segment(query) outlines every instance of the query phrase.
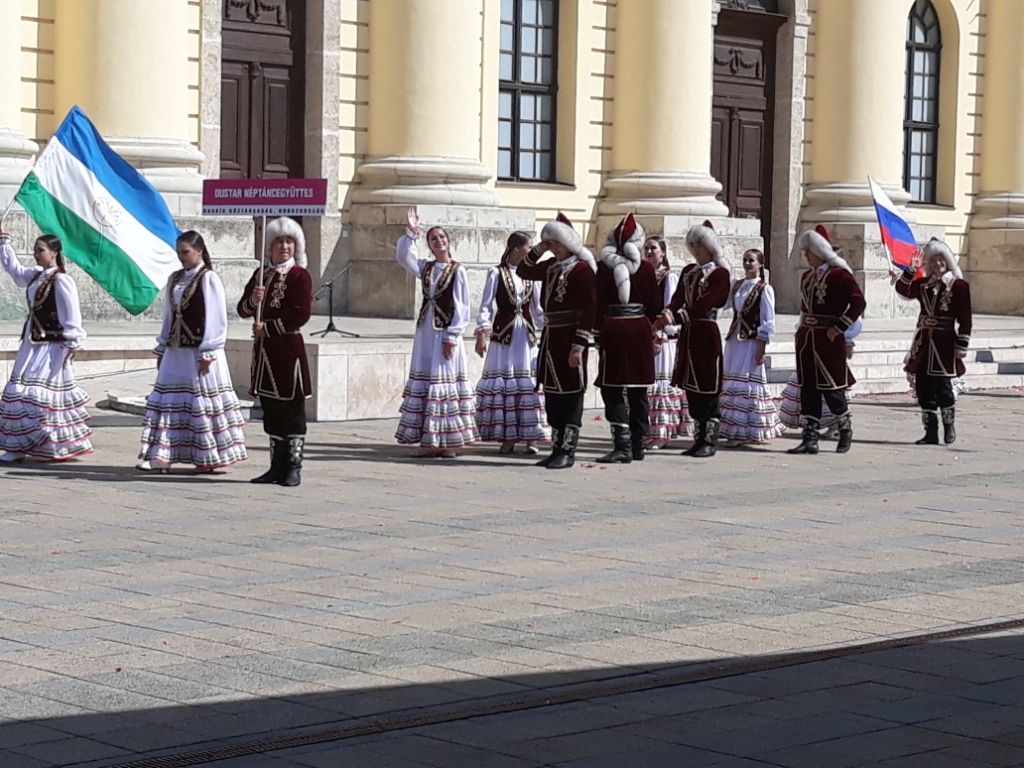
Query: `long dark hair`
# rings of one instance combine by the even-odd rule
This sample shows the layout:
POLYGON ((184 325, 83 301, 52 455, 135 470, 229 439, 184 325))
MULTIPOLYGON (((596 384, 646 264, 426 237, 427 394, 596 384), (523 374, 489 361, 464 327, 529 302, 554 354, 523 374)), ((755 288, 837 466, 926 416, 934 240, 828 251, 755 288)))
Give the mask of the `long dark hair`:
POLYGON ((661 260, 659 268, 670 268, 670 264, 668 254, 667 244, 663 237, 655 235, 650 235, 645 241, 645 245, 647 241, 654 240, 658 245, 662 253, 661 260))
POLYGON ((765 280, 765 271, 764 266, 765 258, 763 253, 760 249, 752 248, 744 252, 744 257, 748 254, 753 254, 757 260, 759 265, 759 278, 763 283, 765 280))
POLYGON ((197 232, 193 230, 184 232, 177 238, 176 243, 185 243, 201 253, 202 259, 207 269, 213 270, 211 258, 203 237, 197 232))
POLYGON ((523 246, 533 238, 529 233, 522 231, 514 231, 508 238, 506 248, 500 259, 499 266, 505 266, 513 250, 523 246))
POLYGON ((56 254, 56 263, 58 271, 62 273, 66 272, 61 240, 57 236, 50 234, 42 234, 36 241, 37 243, 42 242, 50 250, 56 254))

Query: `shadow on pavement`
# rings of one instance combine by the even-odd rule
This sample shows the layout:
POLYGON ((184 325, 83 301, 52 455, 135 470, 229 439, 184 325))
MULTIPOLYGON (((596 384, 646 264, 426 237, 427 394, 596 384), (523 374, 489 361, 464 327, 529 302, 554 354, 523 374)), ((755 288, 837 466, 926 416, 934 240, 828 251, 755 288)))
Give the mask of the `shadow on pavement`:
MULTIPOLYGON (((440 662, 427 669, 431 683, 373 687, 361 686, 349 651, 316 645, 290 652, 206 662, 204 679, 177 678, 170 672, 127 669, 86 679, 70 678, 54 709, 82 710, 66 717, 21 718, 0 723, 0 764, 5 768, 130 765, 149 768, 209 765, 218 768, 330 768, 334 766, 557 766, 565 768, 704 766, 815 766, 837 768, 872 765, 921 767, 1019 765, 1024 759, 1024 636, 1018 634, 1024 620, 994 624, 1000 633, 977 636, 981 627, 866 645, 675 664, 596 668, 483 677, 457 673, 440 662), (308 687, 311 692, 265 697, 216 687, 226 667, 236 672, 252 660, 252 672, 280 679, 281 687, 308 687), (116 711, 118 699, 136 695, 195 702, 187 705, 116 711), (318 681, 341 679, 340 686, 326 687, 318 681), (345 674, 352 674, 353 686, 344 686, 345 674)), ((24 690, 6 689, 4 710, 14 712, 27 696, 24 690)), ((427 647, 424 658, 438 651, 427 647)))

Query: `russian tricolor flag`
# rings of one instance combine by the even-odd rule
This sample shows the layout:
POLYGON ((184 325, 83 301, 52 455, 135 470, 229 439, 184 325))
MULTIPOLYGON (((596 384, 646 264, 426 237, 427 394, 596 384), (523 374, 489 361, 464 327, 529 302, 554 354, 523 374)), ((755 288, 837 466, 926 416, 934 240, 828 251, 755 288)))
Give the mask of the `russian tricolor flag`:
POLYGON ((892 262, 904 268, 910 266, 912 258, 919 249, 913 233, 906 221, 901 217, 896 208, 886 193, 874 180, 869 177, 869 184, 879 224, 882 241, 888 251, 892 262))

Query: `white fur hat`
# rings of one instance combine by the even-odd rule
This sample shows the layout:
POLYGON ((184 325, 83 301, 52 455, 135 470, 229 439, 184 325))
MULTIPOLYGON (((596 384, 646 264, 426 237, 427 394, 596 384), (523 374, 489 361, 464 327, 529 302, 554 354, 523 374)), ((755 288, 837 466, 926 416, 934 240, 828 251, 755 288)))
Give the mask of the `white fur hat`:
POLYGON ((802 233, 797 239, 797 250, 801 253, 805 251, 810 251, 823 260, 831 267, 839 267, 852 274, 853 271, 846 261, 837 254, 832 245, 827 229, 823 225, 819 225, 813 230, 808 230, 802 233))
POLYGON ((642 260, 641 247, 646 240, 646 234, 643 228, 635 219, 633 214, 629 212, 607 236, 606 244, 601 250, 600 261, 612 269, 620 302, 624 304, 629 302, 630 288, 630 278, 638 269, 642 260))
POLYGON ((270 262, 272 243, 278 238, 285 236, 293 238, 296 244, 294 258, 297 265, 306 269, 307 263, 305 237, 301 226, 293 219, 286 217, 279 217, 267 223, 266 230, 266 246, 265 259, 270 262))
POLYGON ((696 257, 696 247, 701 244, 711 253, 713 261, 720 267, 730 270, 730 265, 725 256, 724 251, 710 220, 706 220, 703 225, 697 225, 690 228, 686 236, 686 245, 691 254, 696 257))
POLYGON ((923 268, 925 276, 930 276, 930 259, 934 256, 940 256, 944 257, 949 271, 958 279, 964 279, 956 256, 946 243, 941 241, 936 238, 932 238, 922 249, 925 261, 923 268))
POLYGON ((563 214, 559 213, 557 220, 549 222, 541 229, 540 240, 553 240, 563 245, 580 260, 588 264, 596 274, 597 266, 591 251, 585 247, 580 236, 575 230, 570 222, 563 214))

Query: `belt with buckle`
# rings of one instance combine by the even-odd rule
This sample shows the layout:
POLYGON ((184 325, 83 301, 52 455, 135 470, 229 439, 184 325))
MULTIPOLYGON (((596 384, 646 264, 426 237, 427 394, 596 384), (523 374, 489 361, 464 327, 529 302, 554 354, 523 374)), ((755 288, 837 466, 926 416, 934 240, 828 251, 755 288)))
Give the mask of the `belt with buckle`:
POLYGON ((637 318, 645 316, 645 307, 641 304, 618 304, 607 306, 605 312, 605 319, 626 318, 637 318))

